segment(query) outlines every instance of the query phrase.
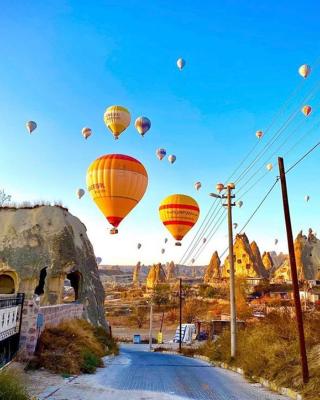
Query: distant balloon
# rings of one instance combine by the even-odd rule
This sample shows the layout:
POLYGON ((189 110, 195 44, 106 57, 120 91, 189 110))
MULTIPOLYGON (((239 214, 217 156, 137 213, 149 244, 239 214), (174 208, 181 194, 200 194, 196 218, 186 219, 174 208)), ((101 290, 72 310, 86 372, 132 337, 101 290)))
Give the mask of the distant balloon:
POLYGON ((168 238, 165 238, 164 241, 165 245, 168 241, 168 238))
POLYGON ((77 192, 76 192, 78 199, 80 199, 84 196, 85 192, 85 190, 81 188, 77 189, 77 192))
POLYGON ((31 134, 37 127, 37 123, 33 121, 29 121, 26 123, 26 127, 29 133, 31 134))
POLYGON ((199 182, 194 183, 196 184, 194 185, 196 190, 199 190, 200 189, 202 185, 201 182, 197 181, 199 182))
POLYGON ((162 148, 160 148, 156 150, 156 154, 157 158, 161 161, 166 155, 166 150, 162 148))
POLYGON ((207 240, 206 238, 203 238, 203 242, 202 240, 203 244, 205 244, 207 240))
POLYGON ((101 257, 97 257, 96 259, 96 263, 99 265, 100 263, 101 265, 102 259, 101 257))
POLYGON ((239 224, 235 223, 233 225, 234 229, 237 229, 238 225, 239 224))
POLYGON ((263 132, 260 130, 259 129, 256 133, 256 137, 259 139, 261 139, 263 136, 263 132))
POLYGON ((312 109, 310 105, 307 105, 303 106, 301 110, 304 115, 306 116, 310 115, 310 114, 312 111, 312 109))
POLYGON ((147 117, 141 116, 142 117, 138 117, 135 122, 135 127, 142 137, 143 136, 144 136, 146 132, 150 129, 151 125, 151 122, 147 117))
POLYGON ((274 168, 273 167, 272 163, 270 163, 266 165, 267 170, 270 171, 274 168))
POLYGON ((177 61, 177 65, 180 71, 181 70, 182 70, 186 64, 185 60, 181 58, 180 57, 177 61))
POLYGON ((165 249, 163 247, 161 250, 161 254, 164 254, 165 253, 165 249))
POLYGON ((176 156, 174 155, 170 155, 168 156, 168 160, 172 165, 176 160, 176 156))
POLYGON ((181 241, 184 237, 196 223, 199 217, 200 210, 198 205, 196 201, 191 197, 186 195, 180 194, 174 194, 165 198, 161 203, 159 207, 159 215, 161 220, 164 225, 175 239, 177 240, 176 245, 179 246, 181 245, 181 241))
POLYGON ((243 200, 242 202, 241 200, 237 202, 236 204, 240 209, 243 205, 243 200))
POLYGON ((311 72, 311 67, 309 65, 305 64, 304 64, 300 66, 298 71, 300 75, 304 78, 307 78, 311 72))
POLYGON ((275 239, 274 244, 277 245, 278 243, 278 239, 275 239))
POLYGON ((112 106, 107 108, 104 114, 104 121, 109 130, 111 131, 115 139, 118 139, 121 133, 130 125, 131 119, 130 112, 125 108, 121 106, 112 106))
POLYGON ((92 132, 92 130, 90 128, 86 127, 85 126, 82 130, 82 134, 85 139, 86 139, 91 136, 92 132))
POLYGON ((137 246, 138 250, 139 249, 142 247, 141 243, 138 243, 137 246))
POLYGON ((220 193, 224 188, 224 184, 220 183, 219 182, 216 186, 216 190, 220 193))
POLYGON ((196 259, 192 258, 191 263, 194 264, 195 260, 196 259))
POLYGON ((310 196, 308 195, 305 196, 305 201, 308 202, 310 200, 310 196))

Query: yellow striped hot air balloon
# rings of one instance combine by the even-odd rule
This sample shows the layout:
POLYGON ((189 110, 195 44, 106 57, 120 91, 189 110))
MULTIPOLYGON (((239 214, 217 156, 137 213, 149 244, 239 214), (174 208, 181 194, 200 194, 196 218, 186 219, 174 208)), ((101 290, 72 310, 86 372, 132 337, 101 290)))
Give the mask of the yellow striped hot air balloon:
POLYGON ((116 106, 116 105, 107 108, 104 114, 104 121, 109 130, 111 131, 115 139, 118 139, 120 135, 130 124, 131 119, 130 112, 125 108, 121 106, 116 106))
POLYGON ((183 238, 195 224, 198 219, 200 211, 197 202, 191 197, 186 195, 180 194, 174 194, 165 198, 161 203, 159 208, 159 212, 160 218, 163 223, 173 237, 177 240, 176 245, 179 246, 182 244, 180 242, 183 238))
POLYGON ((95 160, 89 167, 87 173, 87 184, 88 190, 94 201, 111 225, 115 228, 111 229, 110 233, 118 233, 117 228, 121 222, 127 215, 139 202, 142 198, 146 190, 148 183, 148 176, 144 167, 139 161, 132 157, 120 154, 104 155, 95 160))

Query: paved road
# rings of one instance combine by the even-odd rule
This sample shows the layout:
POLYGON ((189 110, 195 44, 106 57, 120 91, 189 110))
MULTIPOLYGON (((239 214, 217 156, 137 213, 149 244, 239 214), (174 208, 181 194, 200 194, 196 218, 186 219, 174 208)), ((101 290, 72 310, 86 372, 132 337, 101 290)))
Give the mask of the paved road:
POLYGON ((287 397, 269 391, 263 388, 258 384, 250 384, 239 374, 226 370, 215 368, 202 361, 175 355, 147 352, 145 346, 133 345, 123 345, 120 356, 106 360, 107 368, 99 369, 98 373, 92 376, 82 376, 61 388, 53 395, 46 398, 51 400, 70 399, 123 399, 127 400, 136 399, 177 399, 226 400, 287 400, 287 397))

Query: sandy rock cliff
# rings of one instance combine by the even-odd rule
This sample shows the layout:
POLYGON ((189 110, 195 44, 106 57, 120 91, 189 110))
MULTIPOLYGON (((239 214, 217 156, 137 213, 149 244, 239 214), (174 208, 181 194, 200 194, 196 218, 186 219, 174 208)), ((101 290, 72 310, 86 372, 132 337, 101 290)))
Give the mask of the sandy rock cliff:
POLYGON ((204 283, 208 283, 207 284, 211 283, 216 279, 221 277, 221 261, 218 255, 217 251, 215 251, 212 256, 208 265, 204 272, 204 283))
POLYGON ((38 294, 42 305, 53 305, 63 303, 64 279, 69 279, 74 289, 75 299, 85 305, 85 315, 93 324, 106 326, 104 314, 104 290, 100 281, 95 257, 92 246, 87 236, 85 225, 77 218, 71 214, 64 208, 57 206, 35 206, 37 207, 13 208, 0 208, 0 287, 2 293, 12 291, 25 293, 28 298, 38 294))
POLYGON ((146 287, 150 290, 154 289, 157 284, 161 283, 166 281, 166 277, 162 266, 159 262, 159 264, 152 265, 149 270, 147 277, 146 287))

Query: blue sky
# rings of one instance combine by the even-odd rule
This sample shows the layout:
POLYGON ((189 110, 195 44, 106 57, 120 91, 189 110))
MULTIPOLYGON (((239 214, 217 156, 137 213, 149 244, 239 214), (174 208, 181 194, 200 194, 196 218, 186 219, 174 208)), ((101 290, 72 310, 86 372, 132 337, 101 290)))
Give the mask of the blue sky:
MULTIPOLYGON (((60 200, 85 223, 96 253, 106 264, 147 263, 180 259, 197 228, 186 237, 182 248, 176 248, 170 239, 164 256, 160 254, 164 237, 169 236, 158 217, 158 204, 167 195, 179 192, 191 195, 199 202, 202 220, 213 201, 208 195, 218 181, 223 181, 254 144, 256 130, 266 128, 279 108, 300 83, 299 90, 263 140, 268 140, 294 110, 300 108, 303 97, 312 91, 319 78, 319 67, 303 85, 296 69, 303 63, 313 64, 319 55, 320 33, 318 19, 320 7, 315 0, 306 3, 295 1, 204 1, 198 4, 193 1, 2 1, 0 17, 0 137, 0 185, 16 200, 60 200), (75 189, 85 186, 86 168, 99 155, 115 152, 132 155, 144 164, 149 174, 149 188, 143 200, 121 225, 119 236, 109 236, 107 223, 87 194, 80 202, 75 196, 75 189), (152 128, 142 140, 132 124, 116 143, 104 125, 103 116, 105 108, 114 104, 123 105, 130 110, 133 122, 139 115, 147 115, 152 121, 152 128), (178 157, 174 165, 156 160, 155 149, 162 146, 178 157), (38 130, 29 136, 24 128, 27 120, 37 120, 38 130), (81 135, 82 126, 91 126, 94 135, 85 141, 81 135), (181 73, 176 66, 177 57, 183 57, 188 63, 181 73), (197 193, 192 185, 200 179, 203 188, 197 193), (139 253, 136 248, 137 241, 143 244, 139 253)), ((311 227, 319 231, 318 211, 320 203, 318 182, 319 168, 319 153, 315 152, 288 177, 294 232, 311 227), (311 197, 310 203, 305 203, 303 198, 308 193, 311 197)), ((246 230, 250 240, 255 239, 262 250, 272 250, 274 238, 279 238, 278 250, 286 250, 280 193, 277 188, 246 230)), ((245 197, 243 208, 234 210, 234 219, 241 227, 278 174, 275 169, 245 197)), ((319 99, 316 91, 310 102, 315 110, 307 121, 299 113, 285 132, 288 136, 287 149, 317 122, 319 99)), ((196 263, 206 263, 215 249, 223 251, 227 244, 226 222, 200 256, 196 263)), ((315 128, 288 156, 285 161, 289 165, 317 141, 318 132, 315 128)), ((263 158, 254 170, 257 176, 264 173, 263 158)))

